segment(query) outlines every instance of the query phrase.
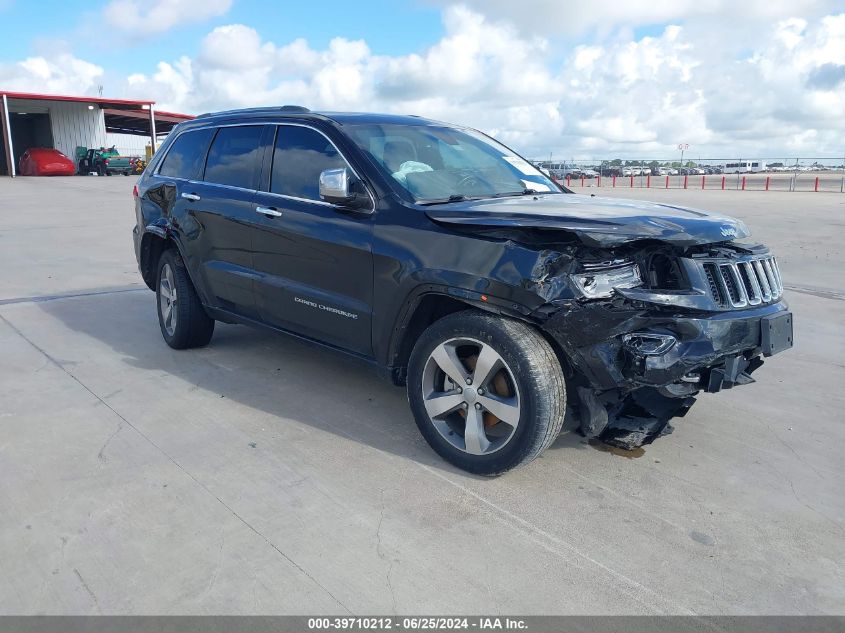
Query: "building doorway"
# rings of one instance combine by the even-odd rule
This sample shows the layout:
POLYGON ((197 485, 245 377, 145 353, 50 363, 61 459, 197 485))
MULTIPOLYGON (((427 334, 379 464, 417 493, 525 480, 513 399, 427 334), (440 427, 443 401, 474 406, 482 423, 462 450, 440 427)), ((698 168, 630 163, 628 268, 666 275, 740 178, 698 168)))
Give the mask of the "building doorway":
POLYGON ((30 113, 10 112, 10 124, 14 158, 14 163, 17 168, 20 158, 26 150, 35 147, 53 148, 53 138, 49 113, 30 113))

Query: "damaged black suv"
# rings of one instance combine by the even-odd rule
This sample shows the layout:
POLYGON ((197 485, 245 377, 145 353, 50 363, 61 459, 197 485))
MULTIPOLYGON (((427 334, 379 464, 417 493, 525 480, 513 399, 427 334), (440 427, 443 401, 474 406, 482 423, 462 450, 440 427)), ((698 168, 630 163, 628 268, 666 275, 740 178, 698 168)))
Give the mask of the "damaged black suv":
POLYGON ((143 280, 156 292, 160 329, 167 344, 179 350, 208 344, 216 321, 254 325, 286 332, 365 359, 406 389, 411 408, 422 435, 443 458, 472 473, 497 474, 537 457, 565 427, 631 449, 671 430, 669 419, 686 414, 698 392, 713 392, 748 383, 765 358, 792 346, 792 325, 777 261, 765 247, 748 243, 746 225, 734 219, 670 205, 573 195, 511 150, 478 131, 409 116, 311 112, 298 106, 211 113, 177 126, 141 176, 135 190, 135 250, 143 280))

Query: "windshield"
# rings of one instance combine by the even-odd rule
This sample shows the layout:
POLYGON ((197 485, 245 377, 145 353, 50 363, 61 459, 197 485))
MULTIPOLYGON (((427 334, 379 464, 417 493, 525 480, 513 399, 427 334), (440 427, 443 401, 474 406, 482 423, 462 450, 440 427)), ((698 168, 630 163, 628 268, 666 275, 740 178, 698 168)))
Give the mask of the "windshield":
POLYGON ((515 196, 543 192, 561 193, 560 189, 534 166, 495 141, 473 130, 426 125, 389 125, 355 125, 348 128, 351 137, 389 176, 391 180, 408 193, 419 203, 434 203, 476 198, 515 196))

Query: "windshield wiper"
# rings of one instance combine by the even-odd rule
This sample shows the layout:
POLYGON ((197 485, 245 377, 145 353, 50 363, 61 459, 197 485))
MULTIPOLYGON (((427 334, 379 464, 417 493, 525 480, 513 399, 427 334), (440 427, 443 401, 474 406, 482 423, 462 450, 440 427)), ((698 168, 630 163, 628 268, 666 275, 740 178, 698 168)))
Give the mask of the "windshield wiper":
POLYGON ((495 194, 491 197, 501 198, 499 197, 512 197, 530 195, 535 195, 549 193, 554 193, 552 192, 541 192, 530 188, 526 188, 521 191, 517 191, 507 192, 495 194))
POLYGON ((471 199, 461 194, 452 194, 448 198, 432 199, 418 200, 417 204, 426 206, 427 205, 443 204, 457 202, 465 201, 471 199))
POLYGON ((473 200, 491 199, 495 198, 523 196, 528 195, 537 195, 555 192, 541 192, 530 188, 526 188, 521 191, 517 191, 498 193, 481 196, 466 196, 462 194, 454 194, 446 198, 417 200, 417 204, 425 206, 430 205, 443 204, 473 200))

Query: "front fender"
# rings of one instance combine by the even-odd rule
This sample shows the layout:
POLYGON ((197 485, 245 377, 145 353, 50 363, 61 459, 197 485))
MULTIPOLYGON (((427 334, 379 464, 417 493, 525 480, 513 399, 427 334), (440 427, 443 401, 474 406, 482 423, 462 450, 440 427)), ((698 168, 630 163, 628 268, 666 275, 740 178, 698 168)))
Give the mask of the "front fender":
POLYGON ((527 322, 535 323, 529 316, 531 310, 526 306, 515 303, 511 300, 476 290, 441 284, 428 283, 416 286, 407 296, 391 330, 387 351, 386 364, 390 367, 401 365, 403 356, 403 342, 414 324, 417 311, 425 300, 438 297, 462 303, 468 308, 473 308, 496 314, 520 319, 527 322))

